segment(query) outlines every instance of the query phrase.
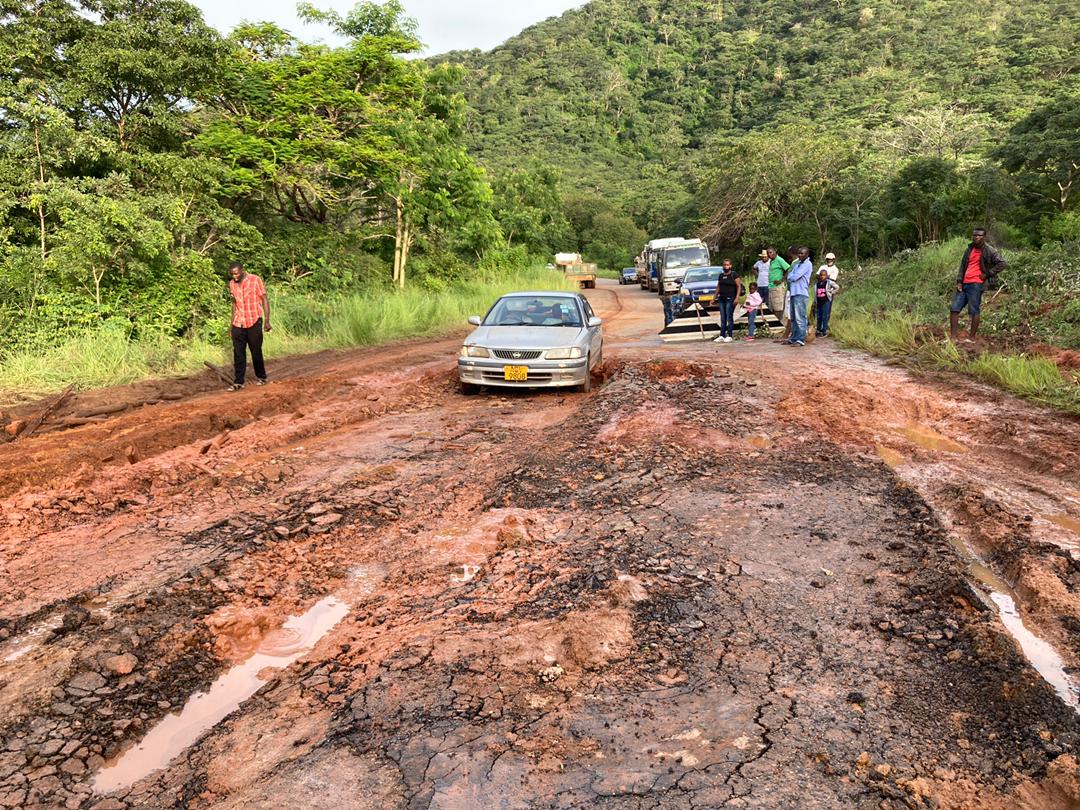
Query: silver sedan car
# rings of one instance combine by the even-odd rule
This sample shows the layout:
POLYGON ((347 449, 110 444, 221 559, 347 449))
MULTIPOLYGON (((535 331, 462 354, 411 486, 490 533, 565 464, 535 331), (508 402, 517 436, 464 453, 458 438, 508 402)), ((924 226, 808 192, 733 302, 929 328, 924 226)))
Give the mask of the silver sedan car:
POLYGON ((602 346, 601 319, 596 317, 586 297, 574 292, 528 292, 508 294, 499 299, 482 320, 477 316, 469 317, 469 323, 477 327, 465 340, 458 362, 459 379, 463 393, 473 393, 481 386, 528 387, 577 387, 583 391, 591 390, 591 370, 602 363, 602 346))

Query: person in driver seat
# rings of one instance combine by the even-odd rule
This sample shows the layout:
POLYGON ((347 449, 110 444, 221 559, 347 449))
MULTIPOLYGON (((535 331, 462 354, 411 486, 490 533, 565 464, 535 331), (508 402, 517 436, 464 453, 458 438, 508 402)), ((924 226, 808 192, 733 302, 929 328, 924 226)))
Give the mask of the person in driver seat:
POLYGON ((555 303, 551 305, 544 321, 545 325, 549 324, 553 325, 566 324, 566 315, 561 304, 555 303), (551 324, 552 320, 556 323, 551 324))
POLYGON ((548 316, 548 313, 542 302, 537 299, 529 300, 523 312, 523 321, 532 325, 541 325, 548 316))

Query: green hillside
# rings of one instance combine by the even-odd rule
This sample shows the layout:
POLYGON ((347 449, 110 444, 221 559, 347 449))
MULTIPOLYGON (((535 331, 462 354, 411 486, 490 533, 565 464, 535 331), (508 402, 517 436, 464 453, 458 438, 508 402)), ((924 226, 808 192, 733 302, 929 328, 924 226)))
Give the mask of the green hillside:
POLYGON ((456 52, 440 57, 467 67, 465 93, 473 109, 467 126, 471 152, 496 175, 536 161, 558 168, 565 188, 617 198, 641 226, 652 230, 678 214, 688 191, 704 192, 719 148, 749 131, 791 125, 805 131, 850 137, 896 157, 933 156, 965 164, 982 155, 1030 111, 1075 88, 1080 70, 1080 4, 1063 0, 1026 0, 1009 4, 987 0, 720 0, 598 0, 532 27, 490 52, 456 52))

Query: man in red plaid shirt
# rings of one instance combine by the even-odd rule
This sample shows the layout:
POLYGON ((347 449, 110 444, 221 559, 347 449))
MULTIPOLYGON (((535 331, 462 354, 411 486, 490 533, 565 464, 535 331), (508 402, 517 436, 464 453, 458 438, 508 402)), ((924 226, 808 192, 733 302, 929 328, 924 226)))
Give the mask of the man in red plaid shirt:
POLYGON ((269 304, 264 283, 260 277, 246 272, 240 262, 233 262, 229 269, 230 278, 229 289, 233 299, 231 330, 234 364, 234 383, 228 390, 237 391, 243 388, 245 381, 247 348, 250 348, 257 385, 266 385, 267 379, 262 351, 263 333, 271 331, 269 304))

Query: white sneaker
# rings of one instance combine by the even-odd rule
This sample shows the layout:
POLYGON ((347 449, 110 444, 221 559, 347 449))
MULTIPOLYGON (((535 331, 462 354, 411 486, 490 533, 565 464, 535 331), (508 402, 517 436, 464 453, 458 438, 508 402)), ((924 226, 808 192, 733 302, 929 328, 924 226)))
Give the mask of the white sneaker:
POLYGON ((732 337, 728 336, 725 337, 725 342, 728 343, 732 342, 732 337))

